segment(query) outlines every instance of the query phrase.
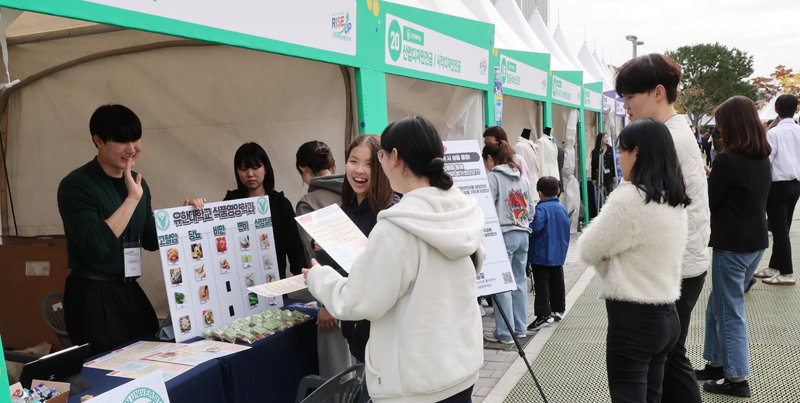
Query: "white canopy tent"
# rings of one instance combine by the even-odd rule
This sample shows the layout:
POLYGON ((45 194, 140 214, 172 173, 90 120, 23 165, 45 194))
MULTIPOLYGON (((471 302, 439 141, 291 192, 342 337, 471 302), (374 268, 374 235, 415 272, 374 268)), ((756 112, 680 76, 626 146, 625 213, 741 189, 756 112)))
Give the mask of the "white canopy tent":
POLYGON ((473 13, 478 20, 496 25, 495 26, 495 47, 499 48, 531 52, 545 52, 544 48, 535 49, 527 43, 511 28, 488 0, 461 0, 464 5, 473 13))
MULTIPOLYGON (((506 49, 543 53, 547 52, 543 44, 525 39, 526 33, 515 30, 488 0, 462 0, 465 5, 481 20, 495 25, 496 47, 506 49), (510 42, 505 47, 497 44, 504 32, 510 42)), ((530 129, 536 134, 541 133, 542 119, 542 110, 541 103, 528 99, 504 95, 503 100, 503 118, 502 125, 508 136, 511 147, 516 143, 521 132, 526 128, 530 129)), ((537 135, 533 135, 534 140, 537 135)))
MULTIPOLYGON (((523 51, 542 51, 535 50, 518 36, 512 28, 507 25, 491 6, 487 0, 467 0, 463 1, 441 0, 419 0, 423 5, 431 10, 451 15, 495 24, 495 47, 523 51)), ((509 96, 504 98, 503 113, 503 125, 506 129, 511 143, 515 142, 522 128, 537 128, 541 126, 541 108, 533 101, 509 96)), ((458 92, 462 94, 469 94, 467 99, 461 101, 460 107, 471 123, 467 125, 470 135, 466 138, 480 138, 484 126, 483 111, 483 96, 481 92, 459 87, 458 92)), ((420 91, 431 91, 438 93, 435 86, 431 87, 428 82, 420 91)), ((387 75, 387 88, 391 84, 387 75)), ((392 116, 390 106, 390 121, 392 116)))
POLYGON ((596 61, 588 49, 586 42, 584 42, 579 51, 577 57, 584 69, 594 77, 597 78, 603 82, 603 92, 613 90, 613 82, 608 79, 604 73, 602 67, 598 65, 596 61))
POLYGON ((575 66, 556 43, 543 20, 538 10, 535 8, 532 14, 528 21, 528 24, 532 30, 543 44, 546 46, 547 50, 551 55, 551 67, 552 65, 552 59, 557 59, 563 68, 552 67, 551 70, 561 70, 576 71, 581 70, 576 66, 575 66))
MULTIPOLYGON (((97 154, 88 131, 89 117, 97 106, 109 103, 125 104, 138 114, 143 124, 143 150, 135 168, 149 183, 155 209, 179 206, 186 197, 206 196, 210 201, 221 200, 227 190, 236 186, 232 161, 235 150, 244 142, 255 141, 267 150, 275 173, 277 189, 285 192, 290 201, 296 202, 305 190, 293 163, 297 146, 308 140, 323 140, 331 146, 341 169, 344 164, 344 147, 354 133, 351 93, 350 69, 321 62, 90 23, 25 12, 8 30, 10 77, 23 80, 2 95, 2 108, 7 110, 6 152, 9 181, 8 188, 3 190, 5 223, 14 229, 5 234, 27 236, 64 234, 56 203, 56 192, 59 182, 67 173, 91 160, 97 154), (8 207, 11 196, 14 203, 15 223, 8 207)), ((158 313, 163 316, 167 311, 162 272, 156 254, 144 254, 145 268, 141 282, 158 313)))
MULTIPOLYGON (((389 123, 413 114, 423 115, 433 123, 442 138, 446 140, 478 139, 484 126, 482 91, 396 75, 386 74, 387 110, 389 123)), ((399 0, 393 2, 417 8, 474 20, 479 20, 458 2, 452 2, 424 0, 399 0)))
POLYGON ((609 65, 603 59, 598 56, 596 49, 591 53, 597 65, 601 70, 605 79, 612 85, 615 81, 615 73, 611 71, 609 65))

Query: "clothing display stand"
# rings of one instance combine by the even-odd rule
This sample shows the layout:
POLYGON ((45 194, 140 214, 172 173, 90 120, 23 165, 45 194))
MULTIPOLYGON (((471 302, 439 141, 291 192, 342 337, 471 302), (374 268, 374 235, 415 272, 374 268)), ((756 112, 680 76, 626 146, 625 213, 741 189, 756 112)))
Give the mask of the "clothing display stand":
MULTIPOLYGON (((516 335, 511 331, 511 336, 517 348, 519 355, 523 360, 542 398, 544 403, 548 403, 547 399, 539 382, 533 371, 531 366, 526 357, 523 348, 516 335)), ((495 310, 495 316, 499 311, 508 329, 513 329, 513 328, 501 306, 496 298, 496 294, 492 294, 493 305, 495 310)))

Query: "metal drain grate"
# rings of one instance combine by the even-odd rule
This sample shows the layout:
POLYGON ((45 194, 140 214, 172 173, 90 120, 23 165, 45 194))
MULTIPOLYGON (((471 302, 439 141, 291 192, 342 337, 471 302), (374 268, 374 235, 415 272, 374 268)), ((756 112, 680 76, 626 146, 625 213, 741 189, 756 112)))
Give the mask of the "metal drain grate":
MULTIPOLYGON (((605 364, 605 342, 607 323, 604 301, 597 299, 599 280, 595 276, 535 359, 531 358, 532 366, 549 402, 610 402, 605 364)), ((748 378, 753 395, 751 402, 800 402, 800 364, 800 286, 773 286, 758 282, 746 296, 746 302, 752 375, 748 378)), ((693 312, 687 343, 688 355, 695 367, 701 367, 705 362, 702 358, 705 323, 705 311, 711 284, 710 271, 704 289, 693 312)), ((507 396, 504 402, 543 402, 530 375, 526 372, 507 396)), ((703 402, 742 402, 741 398, 703 393, 703 402)), ((794 256, 800 256, 800 238, 793 233, 794 256)), ((767 249, 761 263, 762 268, 768 264, 770 253, 767 249)), ((793 258, 796 270, 800 275, 800 260, 793 258)))

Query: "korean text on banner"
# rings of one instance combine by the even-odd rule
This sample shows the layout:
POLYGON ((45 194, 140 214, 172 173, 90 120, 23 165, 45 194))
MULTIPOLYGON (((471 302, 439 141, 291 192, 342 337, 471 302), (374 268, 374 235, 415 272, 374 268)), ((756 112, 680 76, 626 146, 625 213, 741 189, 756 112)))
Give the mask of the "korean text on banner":
POLYGON ((460 141, 443 141, 445 149, 445 170, 453 177, 454 183, 463 193, 476 199, 485 216, 485 224, 483 232, 486 254, 482 269, 477 278, 477 285, 478 295, 488 295, 517 289, 506 250, 505 244, 488 182, 487 176, 477 141, 473 140, 464 140, 460 141))
POLYGON ((248 292, 246 288, 280 279, 275 248, 271 214, 268 199, 264 196, 251 198, 211 203, 206 203, 202 211, 190 206, 158 210, 155 215, 163 272, 176 341, 180 342, 199 335, 203 330, 230 324, 236 319, 267 309, 282 307, 282 297, 263 298, 248 292))
POLYGON ((427 73, 483 84, 488 83, 488 50, 454 38, 387 13, 386 18, 385 64, 427 73))

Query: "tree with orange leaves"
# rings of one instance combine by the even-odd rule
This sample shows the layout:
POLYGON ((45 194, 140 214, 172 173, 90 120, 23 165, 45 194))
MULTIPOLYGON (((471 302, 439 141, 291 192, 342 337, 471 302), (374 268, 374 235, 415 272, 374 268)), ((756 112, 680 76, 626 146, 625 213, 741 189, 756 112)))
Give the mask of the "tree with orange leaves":
POLYGON ((760 94, 764 96, 768 101, 774 96, 786 93, 787 94, 800 95, 800 73, 795 73, 792 68, 787 68, 783 65, 778 65, 773 73, 770 74, 769 77, 757 77, 751 80, 758 90, 760 94))

